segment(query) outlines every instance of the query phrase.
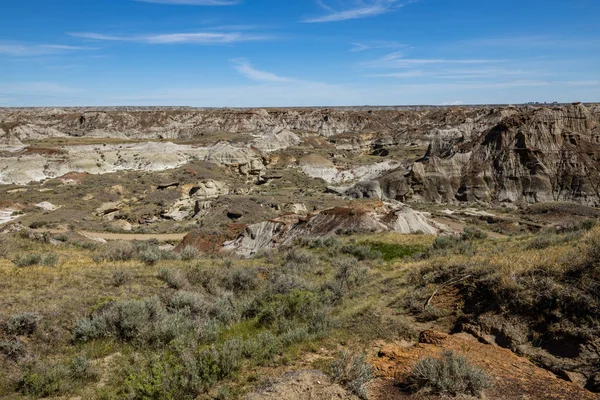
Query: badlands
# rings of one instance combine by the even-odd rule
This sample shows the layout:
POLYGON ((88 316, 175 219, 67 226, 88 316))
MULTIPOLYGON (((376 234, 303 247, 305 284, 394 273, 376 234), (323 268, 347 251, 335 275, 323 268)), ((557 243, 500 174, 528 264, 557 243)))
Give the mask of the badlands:
POLYGON ((600 226, 600 104, 249 109, 141 108, 0 108, 0 363, 0 398, 107 398, 156 399, 219 398, 439 398, 448 395, 484 396, 491 399, 597 398, 600 391, 600 226), (430 370, 415 372, 420 359, 423 367, 446 362, 454 375, 448 384, 430 370))

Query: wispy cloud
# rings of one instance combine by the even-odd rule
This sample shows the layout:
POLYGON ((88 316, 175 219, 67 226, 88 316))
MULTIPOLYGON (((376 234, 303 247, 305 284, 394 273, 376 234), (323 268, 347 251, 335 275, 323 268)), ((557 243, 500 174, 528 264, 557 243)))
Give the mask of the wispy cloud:
POLYGON ((465 47, 483 47, 487 48, 491 47, 502 48, 549 48, 566 47, 570 48, 575 47, 587 47, 600 45, 600 40, 595 38, 573 38, 550 35, 531 35, 529 36, 516 36, 488 37, 469 39, 456 42, 454 46, 465 47))
POLYGON ((209 6, 228 6, 235 5, 241 3, 241 0, 134 0, 139 2, 154 3, 164 4, 181 5, 186 5, 209 6))
POLYGON ((316 23, 335 22, 356 19, 371 17, 391 12, 400 8, 407 4, 398 4, 396 0, 368 0, 359 2, 353 7, 340 10, 336 10, 321 1, 319 3, 327 12, 326 14, 319 16, 305 19, 300 22, 309 23, 316 23))
POLYGON ((369 50, 380 49, 395 49, 409 47, 408 45, 396 42, 390 41, 371 41, 373 42, 362 43, 356 42, 351 44, 353 47, 349 50, 352 52, 360 52, 369 50))
POLYGON ((457 80, 474 79, 502 78, 511 77, 532 77, 551 76, 552 74, 542 70, 509 69, 495 68, 474 68, 467 66, 467 68, 442 69, 424 70, 411 70, 399 72, 385 73, 367 75, 368 77, 391 78, 404 78, 425 77, 439 79, 457 80))
POLYGON ((237 71, 241 74, 252 80, 264 82, 291 82, 296 80, 290 78, 279 76, 273 73, 265 71, 258 70, 253 67, 248 60, 244 59, 235 59, 231 60, 234 64, 237 71))
POLYGON ((96 50, 97 48, 92 47, 76 46, 57 44, 30 44, 8 43, 0 43, 0 54, 17 57, 49 55, 89 50, 96 50))
POLYGON ((89 32, 73 32, 68 35, 82 38, 105 41, 114 41, 137 42, 153 44, 180 44, 184 43, 203 44, 210 44, 229 43, 249 41, 269 40, 268 36, 249 34, 238 32, 204 32, 182 33, 156 34, 134 35, 111 35, 89 32))
POLYGON ((381 58, 360 63, 360 66, 364 67, 379 68, 407 68, 416 66, 439 65, 453 65, 491 64, 503 62, 505 60, 483 59, 458 59, 436 58, 405 58, 404 53, 400 52, 393 52, 381 58))

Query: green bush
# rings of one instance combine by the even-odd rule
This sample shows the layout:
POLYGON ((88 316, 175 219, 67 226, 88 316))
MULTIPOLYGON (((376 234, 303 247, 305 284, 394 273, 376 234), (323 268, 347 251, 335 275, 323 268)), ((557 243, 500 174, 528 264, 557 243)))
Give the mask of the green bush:
POLYGON ((231 298, 227 297, 218 297, 214 302, 208 311, 208 316, 222 323, 227 324, 239 321, 241 317, 241 313, 237 309, 234 304, 231 298))
POLYGON ((55 266, 58 262, 58 255, 51 253, 44 256, 38 254, 33 253, 29 254, 24 254, 17 257, 11 261, 18 267, 25 267, 39 265, 51 266, 55 266))
POLYGON ((80 355, 72 358, 68 364, 69 372, 71 378, 77 381, 88 381, 92 380, 96 377, 96 373, 90 360, 86 356, 80 355))
POLYGON ((27 312, 26 313, 16 314, 12 315, 9 319, 7 323, 7 329, 10 334, 21 336, 22 335, 32 335, 36 330, 39 322, 41 318, 39 314, 35 313, 27 312))
POLYGON ((164 268, 161 268, 159 272, 159 278, 165 282, 170 288, 178 290, 183 288, 189 286, 189 284, 185 276, 181 271, 164 268))
POLYGON ((101 250, 94 258, 96 262, 106 261, 110 262, 123 261, 129 261, 133 259, 137 256, 138 252, 135 244, 131 242, 121 241, 113 241, 106 244, 101 250))
POLYGON ((184 261, 191 261, 199 258, 201 254, 199 250, 196 248, 192 246, 186 246, 179 254, 180 259, 184 261))
POLYGON ((113 286, 118 287, 119 287, 131 281, 132 277, 132 275, 129 271, 123 270, 121 269, 114 272, 112 276, 112 282, 113 286))
POLYGON ((60 364, 46 365, 35 363, 29 363, 24 366, 22 376, 18 386, 21 393, 35 397, 46 397, 59 395, 64 393, 67 387, 69 372, 67 368, 60 364))
POLYGON ((226 289, 232 291, 237 294, 254 290, 259 286, 259 279, 256 271, 248 268, 238 267, 229 271, 222 280, 222 286, 226 289))
POLYGON ((337 268, 334 279, 342 285, 347 290, 352 290, 363 284, 366 280, 366 276, 368 273, 368 268, 358 263, 355 258, 345 257, 339 257, 333 260, 332 265, 337 268))
POLYGON ((349 243, 341 248, 342 253, 351 255, 362 261, 369 260, 381 260, 383 256, 381 252, 373 248, 367 244, 363 244, 349 243))
POLYGON ((352 393, 362 399, 367 399, 366 385, 370 382, 373 376, 373 372, 372 367, 367 363, 365 354, 356 355, 346 351, 342 351, 337 358, 331 365, 331 373, 335 382, 344 386, 352 393))
POLYGON ((255 337, 247 340, 243 343, 243 348, 242 353, 244 357, 252 360, 259 365, 267 365, 279 354, 280 354, 283 348, 280 339, 272 333, 268 331, 259 334, 255 337))
POLYGON ((286 294, 274 294, 265 299, 260 299, 261 303, 258 307, 258 321, 261 326, 271 326, 280 324, 286 320, 305 320, 311 316, 316 310, 322 306, 317 295, 315 293, 305 290, 299 290, 295 289, 286 294))
POLYGON ((16 361, 25 356, 27 350, 25 344, 18 339, 15 339, 7 341, 0 341, 0 354, 4 355, 8 360, 16 361))
POLYGON ((32 253, 33 254, 24 254, 17 257, 11 261, 18 267, 24 267, 38 265, 42 263, 42 257, 40 254, 36 254, 32 253))
POLYGON ((58 263, 58 255, 54 254, 50 253, 52 254, 49 254, 44 257, 42 257, 41 264, 47 266, 56 266, 58 263))
POLYGON ((470 365, 464 357, 458 355, 451 351, 444 351, 440 358, 429 357, 422 359, 414 366, 408 379, 410 387, 415 391, 422 390, 427 390, 436 394, 467 395, 480 396, 485 389, 490 387, 492 382, 488 374, 480 368, 470 365))
POLYGON ((177 344, 167 352, 154 354, 145 360, 136 360, 135 365, 128 373, 125 382, 128 398, 135 399, 194 399, 210 390, 221 380, 231 377, 242 367, 242 342, 236 338, 226 342, 219 348, 214 346, 210 348, 201 350, 193 343, 182 342, 177 344))
POLYGON ((110 337, 123 342, 131 342, 136 344, 161 345, 167 344, 175 339, 195 330, 198 326, 196 321, 187 313, 183 312, 169 313, 166 308, 157 297, 140 300, 130 300, 114 302, 99 312, 77 322, 73 332, 74 340, 81 342, 88 342, 92 340, 110 337))
POLYGON ((212 305, 201 295, 197 293, 184 291, 178 291, 170 300, 168 304, 168 308, 173 311, 178 311, 187 310, 194 315, 198 315, 207 316, 212 305))
POLYGON ((489 236, 486 233, 476 228, 470 227, 466 227, 463 232, 461 236, 461 240, 465 241, 474 240, 480 240, 485 239, 489 236))
POLYGON ((145 249, 140 251, 138 255, 138 259, 147 265, 154 265, 158 262, 163 259, 161 251, 157 248, 147 248, 145 249))

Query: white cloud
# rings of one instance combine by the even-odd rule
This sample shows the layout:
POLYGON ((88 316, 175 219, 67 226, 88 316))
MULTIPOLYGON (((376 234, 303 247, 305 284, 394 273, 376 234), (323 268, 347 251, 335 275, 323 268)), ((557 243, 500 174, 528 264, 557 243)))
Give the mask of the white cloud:
POLYGON ((394 52, 375 60, 367 61, 360 63, 360 66, 375 68, 405 68, 419 66, 453 64, 458 65, 489 64, 502 62, 505 60, 483 59, 446 59, 442 58, 438 59, 427 59, 405 58, 403 52, 394 52))
POLYGON ((462 105, 465 103, 461 100, 454 100, 456 101, 443 102, 442 105, 447 106, 455 106, 462 105))
POLYGON ((387 13, 395 10, 405 5, 402 4, 397 4, 397 0, 370 0, 366 1, 361 1, 356 7, 343 10, 335 10, 319 1, 319 4, 328 11, 328 13, 318 17, 308 18, 302 21, 306 23, 317 23, 334 22, 371 17, 387 13))
POLYGON ((399 72, 366 75, 370 77, 387 78, 404 78, 425 77, 439 79, 457 80, 472 79, 490 79, 512 77, 531 77, 550 76, 553 74, 539 70, 516 70, 497 68, 480 68, 476 69, 469 66, 470 68, 439 69, 423 70, 406 70, 399 72))
POLYGON ((164 4, 181 5, 188 5, 211 6, 229 6, 239 4, 242 0, 134 0, 139 2, 154 3, 164 4))
POLYGON ((6 43, 0 43, 0 54, 17 57, 28 56, 34 56, 58 54, 78 51, 95 50, 98 48, 79 46, 75 46, 56 44, 28 44, 6 43))
POLYGON ((352 52, 359 52, 376 49, 388 49, 401 48, 408 47, 408 45, 396 42, 386 41, 372 41, 374 42, 362 43, 357 42, 350 45, 354 46, 349 50, 352 52))
POLYGON ((273 73, 268 72, 255 69, 247 60, 243 59, 236 59, 232 60, 235 65, 236 70, 241 74, 251 79, 256 81, 269 82, 290 82, 295 80, 293 79, 279 76, 273 73))
POLYGON ((418 70, 410 70, 412 71, 407 71, 395 73, 391 73, 379 74, 368 75, 369 77, 388 78, 410 78, 427 76, 429 74, 425 72, 418 70))
POLYGON ((121 35, 111 35, 89 32, 74 32, 68 34, 77 37, 95 40, 112 41, 139 42, 153 44, 179 44, 183 43, 204 44, 232 43, 236 42, 268 40, 267 36, 254 35, 237 32, 230 32, 226 33, 212 32, 179 33, 161 34, 133 35, 119 36, 121 35))

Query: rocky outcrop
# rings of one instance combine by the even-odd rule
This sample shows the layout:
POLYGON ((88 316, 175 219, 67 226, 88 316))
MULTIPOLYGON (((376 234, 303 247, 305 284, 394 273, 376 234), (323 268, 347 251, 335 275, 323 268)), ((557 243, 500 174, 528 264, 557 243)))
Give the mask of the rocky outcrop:
POLYGON ((363 204, 356 204, 352 203, 347 206, 333 208, 310 214, 306 217, 290 214, 256 224, 250 225, 241 233, 237 239, 224 243, 223 251, 233 252, 241 256, 250 257, 262 249, 270 249, 289 244, 297 237, 323 237, 348 232, 381 232, 392 231, 405 234, 412 233, 439 234, 450 229, 431 220, 423 213, 415 211, 401 204, 395 204, 379 202, 372 202, 363 204))
POLYGON ((0 184, 24 184, 63 176, 75 172, 79 173, 102 174, 128 170, 159 171, 176 168, 194 160, 203 160, 228 167, 240 173, 257 175, 265 169, 263 158, 253 149, 242 146, 234 146, 223 141, 208 147, 196 147, 171 143, 146 142, 131 144, 79 145, 67 146, 63 149, 43 152, 33 150, 8 154, 4 157, 0 156, 0 184))
POLYGON ((229 188, 225 183, 212 180, 206 180, 194 185, 183 185, 182 190, 183 194, 181 198, 167 209, 161 216, 164 218, 180 221, 192 217, 200 217, 206 215, 209 211, 211 207, 211 200, 218 198, 220 196, 229 194, 229 188))

